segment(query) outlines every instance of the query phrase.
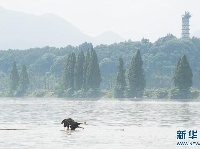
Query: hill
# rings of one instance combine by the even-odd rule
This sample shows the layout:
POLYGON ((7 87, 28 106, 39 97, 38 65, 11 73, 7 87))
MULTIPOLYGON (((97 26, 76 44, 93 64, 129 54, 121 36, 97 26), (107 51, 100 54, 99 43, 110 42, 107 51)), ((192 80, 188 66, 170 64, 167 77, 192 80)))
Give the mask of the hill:
POLYGON ((4 50, 11 49, 25 49, 32 48, 49 46, 60 47, 64 47, 68 45, 77 46, 82 43, 86 41, 91 42, 95 45, 98 44, 109 44, 121 41, 125 41, 120 36, 114 33, 110 32, 104 33, 97 37, 91 37, 87 35, 82 32, 76 27, 69 22, 62 18, 56 15, 52 14, 47 14, 38 16, 24 13, 15 11, 8 10, 0 6, 0 49, 4 50))
POLYGON ((32 15, 23 13, 21 12, 11 11, 0 7, 0 33, 1 31, 0 38, 1 38, 0 43, 0 49, 25 49, 33 47, 43 47, 48 45, 49 46, 54 46, 58 47, 65 46, 68 44, 75 45, 79 44, 90 39, 87 35, 83 34, 80 30, 62 18, 58 16, 51 14, 47 14, 39 16, 32 15))
MULTIPOLYGON (((97 51, 102 77, 101 89, 111 89, 115 83, 115 79, 117 71, 118 59, 121 56, 124 60, 125 68, 128 70, 130 62, 137 49, 140 49, 144 64, 144 68, 147 82, 147 88, 151 89, 164 88, 169 88, 173 87, 172 77, 174 73, 174 69, 178 60, 181 55, 186 54, 193 72, 193 88, 200 88, 200 74, 199 76, 200 68, 200 38, 193 38, 186 41, 179 39, 172 35, 167 35, 167 36, 160 38, 152 44, 148 39, 143 39, 137 42, 131 41, 122 42, 109 45, 105 45, 101 44, 93 48, 97 51)), ((43 88, 45 84, 44 83, 48 73, 52 77, 52 85, 55 87, 58 82, 58 78, 61 76, 63 63, 67 56, 71 52, 75 52, 76 54, 82 49, 86 55, 86 50, 92 46, 92 45, 88 43, 82 43, 79 47, 69 46, 61 48, 50 47, 38 48, 34 48, 26 50, 16 50, 0 51, 0 73, 1 79, 0 84, 4 86, 4 85, 8 83, 9 74, 14 58, 17 62, 19 70, 23 64, 27 65, 28 70, 31 75, 33 84, 37 83, 40 88, 43 88)))
POLYGON ((117 43, 125 41, 126 40, 119 35, 113 32, 109 31, 107 32, 105 32, 101 34, 98 36, 94 37, 93 42, 91 42, 95 45, 106 44, 110 45, 109 44, 117 43))

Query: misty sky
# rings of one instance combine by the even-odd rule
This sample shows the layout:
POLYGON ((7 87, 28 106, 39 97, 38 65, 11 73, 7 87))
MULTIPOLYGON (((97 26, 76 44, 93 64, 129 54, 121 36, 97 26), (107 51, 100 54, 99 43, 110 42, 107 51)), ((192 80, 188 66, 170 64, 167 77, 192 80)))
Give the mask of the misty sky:
POLYGON ((191 23, 191 33, 200 30, 200 0, 0 0, 0 5, 5 8, 12 10, 25 12, 27 13, 39 15, 47 13, 52 13, 62 17, 63 18, 74 25, 86 34, 92 36, 96 36, 104 32, 108 31, 112 31, 120 35, 126 39, 139 40, 143 37, 147 38, 153 41, 170 33, 178 37, 182 36, 181 35, 181 17, 184 12, 188 11, 192 14, 191 23))

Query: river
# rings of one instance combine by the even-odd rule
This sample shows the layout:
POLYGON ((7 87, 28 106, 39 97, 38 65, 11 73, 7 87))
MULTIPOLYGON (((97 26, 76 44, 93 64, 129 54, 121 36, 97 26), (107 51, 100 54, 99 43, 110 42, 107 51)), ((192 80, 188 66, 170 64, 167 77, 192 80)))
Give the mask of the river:
POLYGON ((191 142, 195 140, 200 142, 200 101, 183 101, 147 100, 128 100, 106 99, 93 100, 77 99, 38 98, 0 98, 0 149, 48 149, 105 149, 109 148, 118 149, 158 149, 195 148, 199 148, 200 146, 178 146, 177 142, 182 140, 177 140, 177 131, 186 131, 186 139, 191 142), (65 130, 61 124, 62 119, 70 117, 79 122, 86 122, 86 125, 82 125, 85 129, 77 129, 74 131, 65 130), (192 139, 187 137, 189 137, 189 131, 197 131, 197 138, 192 139))

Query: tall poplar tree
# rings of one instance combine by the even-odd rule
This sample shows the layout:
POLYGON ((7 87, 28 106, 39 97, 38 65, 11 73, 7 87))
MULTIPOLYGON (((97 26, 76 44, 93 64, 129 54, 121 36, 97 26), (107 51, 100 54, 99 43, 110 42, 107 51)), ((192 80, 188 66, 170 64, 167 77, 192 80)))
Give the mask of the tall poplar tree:
POLYGON ((12 67, 10 75, 10 92, 12 93, 16 91, 17 91, 17 89, 19 85, 19 75, 16 64, 16 61, 14 61, 12 67))
POLYGON ((66 61, 64 62, 63 69, 63 81, 61 82, 63 90, 67 90, 70 86, 69 87, 70 82, 69 84, 70 80, 70 72, 69 74, 70 70, 69 71, 70 67, 70 62, 71 58, 71 54, 72 53, 68 54, 66 61))
POLYGON ((75 90, 79 90, 82 89, 83 85, 84 77, 83 79, 84 75, 84 65, 85 57, 83 52, 81 49, 81 51, 78 55, 75 68, 75 81, 74 79, 75 90))
POLYGON ((74 72, 75 70, 76 58, 74 51, 71 55, 70 68, 70 87, 73 91, 74 89, 74 79, 75 73, 74 72))
POLYGON ((141 57, 140 50, 137 50, 136 54, 137 55, 133 56, 130 67, 128 73, 128 82, 129 84, 128 89, 127 96, 131 98, 136 97, 142 97, 144 89, 146 85, 146 81, 144 71, 142 65, 143 67, 143 62, 141 57))
POLYGON ((124 93, 126 85, 125 75, 125 71, 124 67, 123 60, 122 58, 119 58, 119 63, 117 77, 116 83, 114 91, 114 97, 117 98, 124 98, 124 93))
POLYGON ((88 82, 89 84, 89 78, 87 78, 88 74, 87 74, 89 66, 90 58, 90 53, 88 49, 85 59, 84 67, 83 78, 83 88, 86 92, 89 88, 88 82))
POLYGON ((91 49, 90 59, 88 68, 87 73, 87 79, 86 77, 87 82, 87 86, 90 90, 90 88, 94 90, 98 89, 100 86, 101 80, 102 82, 101 75, 99 65, 97 55, 95 51, 96 50, 91 49))
POLYGON ((18 90, 18 94, 21 95, 23 95, 25 92, 26 94, 26 92, 28 88, 29 83, 29 79, 26 66, 24 64, 22 67, 22 70, 20 74, 20 79, 19 83, 20 83, 18 90))
POLYGON ((64 64, 63 79, 62 85, 64 90, 66 90, 70 89, 74 90, 74 71, 76 60, 75 53, 70 53, 67 58, 66 62, 64 64))
POLYGON ((173 75, 174 86, 178 89, 178 93, 179 92, 177 97, 174 98, 189 98, 190 87, 191 87, 193 83, 192 81, 193 73, 192 75, 192 70, 187 59, 186 55, 182 55, 184 56, 180 57, 178 61, 176 66, 174 76, 173 75))
POLYGON ((177 63, 177 65, 175 69, 174 77, 173 78, 175 87, 177 87, 179 89, 189 89, 192 85, 193 84, 192 80, 193 74, 192 75, 192 70, 187 59, 186 55, 182 55, 184 56, 180 57, 177 63))

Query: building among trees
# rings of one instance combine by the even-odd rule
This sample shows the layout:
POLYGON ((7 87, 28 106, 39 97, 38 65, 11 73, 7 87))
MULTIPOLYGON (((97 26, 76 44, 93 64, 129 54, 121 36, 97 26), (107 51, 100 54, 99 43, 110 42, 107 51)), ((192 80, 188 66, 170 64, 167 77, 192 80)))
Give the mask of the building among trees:
POLYGON ((185 12, 184 16, 183 14, 182 17, 182 39, 189 39, 190 36, 189 29, 190 31, 189 26, 190 26, 189 23, 189 19, 191 18, 191 14, 189 12, 185 12))

